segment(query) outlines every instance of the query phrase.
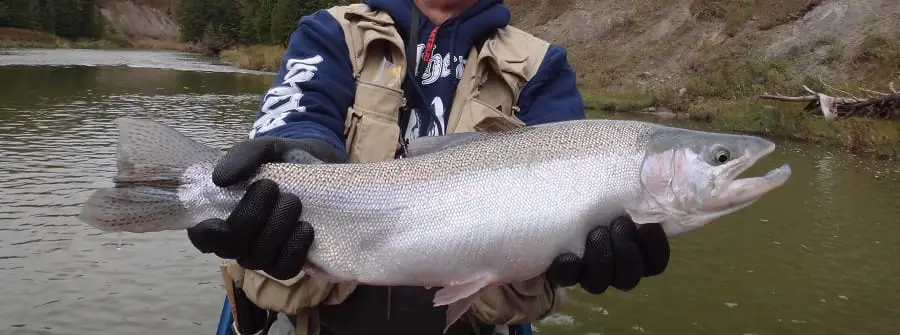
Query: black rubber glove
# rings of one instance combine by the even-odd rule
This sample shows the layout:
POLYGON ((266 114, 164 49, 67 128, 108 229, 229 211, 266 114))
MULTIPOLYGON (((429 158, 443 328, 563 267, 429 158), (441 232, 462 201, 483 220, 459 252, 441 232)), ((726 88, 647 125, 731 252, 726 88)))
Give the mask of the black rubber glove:
POLYGON ((616 218, 610 225, 595 228, 588 234, 586 246, 582 259, 571 253, 558 256, 547 272, 547 278, 555 285, 565 287, 580 284, 583 289, 592 294, 601 294, 610 286, 626 292, 636 287, 642 278, 658 275, 664 271, 669 261, 670 251, 668 240, 660 224, 653 223, 641 225, 639 229, 627 216, 616 218))
MULTIPOLYGON (((314 238, 313 227, 307 222, 298 221, 303 207, 299 198, 292 194, 279 192, 278 184, 266 178, 250 184, 244 196, 226 220, 214 218, 203 221, 187 230, 188 236, 194 246, 203 253, 214 253, 221 258, 237 260, 238 264, 247 269, 261 270, 278 279, 287 279, 296 276, 303 267, 306 254, 314 238)), ((313 163, 320 161, 328 163, 344 162, 343 156, 324 141, 312 139, 289 139, 269 137, 261 137, 242 142, 232 147, 214 168, 212 179, 217 186, 224 187, 244 182, 253 176, 261 165, 272 162, 313 163)))

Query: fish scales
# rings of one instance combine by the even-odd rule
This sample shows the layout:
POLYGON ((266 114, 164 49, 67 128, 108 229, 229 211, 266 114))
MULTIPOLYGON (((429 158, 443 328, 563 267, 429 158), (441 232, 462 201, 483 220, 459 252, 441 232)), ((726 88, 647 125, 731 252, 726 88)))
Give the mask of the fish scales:
MULTIPOLYGON (((581 120, 552 123, 499 133, 466 133, 415 139, 409 144, 410 158, 370 163, 340 164, 308 164, 274 163, 263 165, 252 179, 272 179, 283 191, 298 195, 303 205, 302 219, 311 223, 316 234, 304 268, 308 274, 335 281, 351 281, 377 285, 442 286, 434 295, 434 306, 447 306, 447 325, 454 323, 469 307, 480 290, 489 285, 525 280, 545 271, 557 255, 569 251, 581 256, 589 230, 627 214, 637 224, 660 222, 668 237, 696 229, 717 218, 742 209, 787 181, 792 171, 786 164, 760 177, 736 179, 744 171, 775 148, 774 143, 759 137, 694 131, 635 121, 607 120, 581 120)), ((122 117, 116 121, 121 131, 117 151, 118 173, 114 179, 117 187, 99 189, 87 199, 79 219, 101 230, 139 232, 183 229, 209 218, 227 218, 252 180, 223 188, 212 184, 212 169, 224 153, 193 140, 162 123, 122 117)))
MULTIPOLYGON (((467 145, 455 147, 420 157, 364 164, 322 165, 269 164, 255 177, 275 180, 285 191, 297 194, 304 206, 302 218, 313 225, 317 237, 307 259, 318 269, 338 278, 385 285, 410 281, 437 286, 447 281, 465 281, 474 274, 488 274, 496 280, 526 279, 537 274, 565 250, 581 254, 585 232, 623 212, 590 210, 599 203, 622 208, 620 202, 638 194, 638 174, 644 146, 653 128, 647 124, 634 122, 627 126, 598 123, 536 127, 478 138, 467 145), (521 241, 545 242, 553 248, 532 248, 521 241)), ((182 197, 195 214, 194 222, 211 217, 225 217, 239 200, 238 191, 227 197, 216 197, 222 191, 208 180, 213 165, 207 164, 204 169, 191 172, 182 197), (219 204, 204 204, 202 199, 220 199, 219 204)))

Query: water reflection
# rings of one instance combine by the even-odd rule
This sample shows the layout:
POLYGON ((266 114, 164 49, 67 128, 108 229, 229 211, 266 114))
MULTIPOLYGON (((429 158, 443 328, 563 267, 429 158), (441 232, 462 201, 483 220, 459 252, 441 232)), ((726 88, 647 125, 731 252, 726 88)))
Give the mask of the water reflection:
POLYGON ((116 131, 111 120, 120 116, 150 117, 161 120, 204 141, 221 148, 245 137, 261 92, 267 84, 265 77, 230 74, 207 74, 146 69, 87 67, 0 67, 0 150, 0 271, 2 275, 0 317, 6 328, 0 331, 18 334, 45 333, 75 334, 96 333, 112 334, 143 333, 151 329, 180 334, 213 332, 222 297, 215 257, 201 256, 189 245, 182 232, 124 236, 122 249, 116 250, 118 235, 98 233, 73 218, 92 189, 108 185, 115 170, 114 154, 116 131))
POLYGON ((785 186, 743 211, 719 220, 715 224, 673 241, 673 254, 669 270, 659 278, 646 280, 630 294, 611 291, 601 297, 590 296, 578 290, 571 290, 572 302, 562 315, 572 315, 571 321, 560 323, 558 317, 537 325, 542 334, 574 334, 597 333, 609 334, 650 333, 681 334, 781 334, 785 333, 832 334, 840 333, 879 334, 893 333, 900 325, 896 318, 900 297, 892 288, 900 273, 893 260, 900 244, 900 227, 893 224, 900 213, 900 184, 896 163, 876 161, 810 146, 782 143, 780 149, 747 173, 757 176, 787 160, 794 170, 793 177, 785 186))
POLYGON ((72 113, 78 112, 81 106, 110 95, 172 96, 180 94, 196 96, 196 92, 215 92, 219 95, 253 95, 258 98, 260 90, 269 84, 271 77, 267 76, 227 73, 205 73, 182 71, 162 71, 157 69, 77 66, 61 67, 8 66, 0 67, 4 80, 0 85, 3 89, 0 93, 0 100, 6 110, 32 109, 36 110, 45 105, 68 104, 72 113))

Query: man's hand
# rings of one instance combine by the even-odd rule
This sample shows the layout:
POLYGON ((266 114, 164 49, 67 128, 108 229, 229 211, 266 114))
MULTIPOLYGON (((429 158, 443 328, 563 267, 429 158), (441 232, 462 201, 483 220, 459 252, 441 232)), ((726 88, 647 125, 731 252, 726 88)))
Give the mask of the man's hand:
POLYGON ((596 228, 589 233, 583 258, 578 257, 571 252, 558 256, 547 272, 547 278, 556 285, 564 287, 580 284, 583 289, 592 294, 602 294, 610 285, 625 292, 637 286, 642 277, 654 276, 663 272, 668 264, 670 252, 668 240, 660 224, 643 224, 639 229, 627 216, 616 218, 610 225, 596 228))
MULTIPOLYGON (((278 184, 266 178, 250 184, 245 194, 226 220, 214 218, 203 221, 193 227, 187 229, 189 238, 194 246, 203 253, 214 253, 219 257, 236 260, 242 267, 253 270, 261 270, 278 279, 288 279, 297 275, 305 264, 306 255, 314 237, 313 227, 307 222, 299 221, 302 205, 298 197, 292 194, 279 192, 278 184)), ((212 177, 216 186, 225 187, 246 181, 253 176, 261 165, 272 162, 311 163, 325 162, 330 163, 344 162, 343 158, 329 145, 323 141, 311 139, 289 139, 269 137, 261 137, 239 143, 231 148, 215 167, 212 177)))

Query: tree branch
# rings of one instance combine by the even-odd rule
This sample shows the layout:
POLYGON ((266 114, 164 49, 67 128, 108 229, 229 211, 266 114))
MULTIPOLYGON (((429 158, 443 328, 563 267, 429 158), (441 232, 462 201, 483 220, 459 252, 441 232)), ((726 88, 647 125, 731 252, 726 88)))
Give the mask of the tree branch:
POLYGON ((856 116, 886 119, 900 118, 900 94, 894 86, 892 81, 888 86, 892 93, 885 93, 863 88, 859 89, 870 94, 870 98, 859 98, 848 92, 834 88, 826 83, 822 82, 824 86, 834 91, 842 93, 850 97, 838 97, 814 91, 804 84, 802 88, 811 95, 791 96, 765 93, 758 96, 763 99, 776 100, 792 102, 809 102, 806 109, 813 112, 818 109, 826 120, 856 116))

